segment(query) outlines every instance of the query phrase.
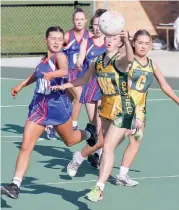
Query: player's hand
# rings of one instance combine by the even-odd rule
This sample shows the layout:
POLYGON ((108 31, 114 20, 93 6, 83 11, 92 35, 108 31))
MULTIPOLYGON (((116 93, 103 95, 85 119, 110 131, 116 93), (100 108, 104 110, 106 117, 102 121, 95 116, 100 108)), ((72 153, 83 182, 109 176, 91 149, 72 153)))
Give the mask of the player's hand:
POLYGON ((142 121, 138 119, 136 119, 135 126, 137 132, 142 126, 142 121))
POLYGON ((61 90, 65 90, 65 87, 62 85, 58 85, 56 86, 51 86, 50 89, 54 90, 52 91, 61 90))
POLYGON ((142 125, 142 121, 136 118, 135 125, 135 129, 132 129, 131 132, 132 135, 139 131, 141 129, 142 125))
POLYGON ((47 72, 43 72, 41 73, 45 76, 43 77, 48 81, 50 81, 54 78, 51 76, 51 72, 45 73, 47 72))
POLYGON ((80 71, 81 72, 82 71, 82 67, 83 63, 79 60, 77 60, 76 66, 79 72, 80 71))
POLYGON ((120 36, 121 38, 124 42, 125 44, 128 40, 129 42, 129 33, 126 31, 121 31, 120 36))
POLYGON ((17 86, 12 88, 11 90, 11 94, 15 100, 17 93, 19 93, 21 91, 22 87, 19 85, 17 86))

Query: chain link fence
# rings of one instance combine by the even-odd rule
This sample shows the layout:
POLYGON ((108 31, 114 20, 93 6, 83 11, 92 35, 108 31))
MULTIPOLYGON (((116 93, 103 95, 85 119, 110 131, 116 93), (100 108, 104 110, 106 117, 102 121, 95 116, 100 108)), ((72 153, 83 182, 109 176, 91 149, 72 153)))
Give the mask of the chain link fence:
POLYGON ((21 4, 9 5, 1 5, 1 55, 33 55, 42 54, 46 51, 46 47, 44 43, 45 37, 45 32, 48 27, 58 25, 66 31, 73 27, 72 22, 72 14, 75 8, 79 7, 83 9, 86 13, 90 20, 91 14, 91 7, 90 3, 78 3, 76 0, 72 3, 58 4, 31 4, 25 5, 21 4))

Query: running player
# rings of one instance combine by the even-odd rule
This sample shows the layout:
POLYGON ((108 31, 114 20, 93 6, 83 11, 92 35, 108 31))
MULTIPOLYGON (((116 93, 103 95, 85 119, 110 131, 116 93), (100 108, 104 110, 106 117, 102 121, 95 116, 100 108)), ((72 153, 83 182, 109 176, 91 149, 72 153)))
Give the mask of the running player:
POLYGON ((129 64, 133 62, 133 53, 131 45, 128 39, 128 33, 123 31, 119 35, 113 36, 107 36, 105 39, 105 44, 107 49, 106 53, 103 54, 95 59, 90 67, 85 74, 83 78, 80 78, 73 81, 60 86, 55 86, 51 89, 64 89, 79 86, 87 83, 91 77, 95 74, 97 75, 99 85, 101 89, 102 93, 102 100, 100 108, 99 114, 102 120, 101 128, 98 136, 102 134, 102 139, 104 136, 104 143, 102 159, 100 167, 99 179, 95 187, 87 194, 87 198, 92 201, 97 201, 103 199, 103 192, 105 184, 111 173, 113 167, 114 161, 114 151, 117 145, 124 139, 125 135, 131 134, 131 128, 133 119, 134 121, 135 109, 134 104, 132 100, 128 94, 128 76, 129 64), (126 49, 126 54, 119 54, 119 48, 122 44, 121 37, 123 41, 126 49))
POLYGON ((67 146, 71 146, 80 142, 85 138, 89 144, 93 146, 96 142, 96 137, 88 131, 83 131, 77 130, 73 131, 72 126, 72 121, 71 117, 72 109, 72 105, 67 96, 65 91, 51 91, 50 86, 53 85, 61 85, 67 82, 66 76, 68 73, 68 61, 65 54, 59 50, 63 47, 64 37, 64 32, 60 27, 56 26, 57 27, 49 27, 46 32, 46 42, 48 50, 46 56, 42 59, 40 63, 36 68, 35 72, 24 81, 20 84, 12 89, 12 96, 15 98, 17 94, 25 87, 31 84, 36 81, 36 86, 31 104, 29 106, 29 111, 28 118, 25 125, 23 139, 20 151, 17 159, 15 173, 13 183, 3 187, 1 187, 1 193, 6 195, 12 198, 18 198, 21 182, 24 175, 28 167, 29 162, 32 151, 37 141, 40 136, 44 131, 46 125, 50 125, 54 126, 55 130, 62 138, 64 142, 67 146))
MULTIPOLYGON (((160 71, 158 66, 151 59, 146 56, 150 48, 152 39, 149 33, 145 30, 140 30, 135 33, 132 43, 134 51, 134 55, 135 57, 134 61, 131 65, 129 72, 129 84, 130 88, 129 93, 132 97, 136 106, 136 113, 137 121, 140 126, 142 131, 138 137, 138 140, 135 139, 134 136, 129 136, 129 143, 124 153, 121 165, 120 170, 116 177, 116 183, 125 186, 135 186, 139 184, 136 180, 132 180, 128 175, 129 168, 133 162, 136 155, 140 147, 141 142, 143 135, 146 118, 146 102, 148 90, 152 83, 154 77, 156 78, 160 86, 162 91, 178 104, 179 104, 179 98, 168 84, 163 75, 160 71)), ((90 158, 92 165, 96 165, 99 160, 92 154, 90 158)))
MULTIPOLYGON (((102 9, 98 9, 94 15, 91 19, 90 24, 90 28, 94 34, 93 38, 86 39, 83 41, 80 47, 80 53, 77 62, 77 67, 80 69, 84 68, 83 72, 85 72, 90 66, 90 65, 96 56, 97 57, 102 54, 106 51, 106 48, 104 44, 104 36, 101 32, 99 28, 99 18, 103 13, 107 11, 108 10, 102 9)), ((101 118, 100 120, 98 113, 97 115, 98 109, 98 105, 100 104, 101 96, 101 92, 100 88, 98 84, 96 75, 94 75, 87 84, 83 86, 83 89, 82 94, 80 100, 81 103, 86 105, 86 109, 88 114, 89 122, 92 123, 88 125, 93 131, 95 133, 97 127, 97 133, 98 133, 101 126, 101 118)), ((74 176, 75 174, 74 167, 74 163, 76 159, 77 161, 76 167, 80 165, 85 158, 95 149, 88 145, 87 144, 81 152, 76 152, 73 158, 75 158, 74 159, 73 163, 68 165, 67 170, 67 171, 70 176, 74 176)), ((96 149, 101 146, 102 142, 98 138, 98 143, 95 145, 96 149)))
MULTIPOLYGON (((79 8, 77 8, 74 12, 72 16, 73 24, 74 25, 73 29, 72 29, 65 33, 64 40, 64 46, 65 46, 64 50, 63 50, 66 55, 68 59, 68 69, 69 67, 68 73, 69 81, 73 80, 74 78, 75 80, 78 75, 80 77, 81 73, 79 69, 77 69, 76 64, 77 59, 80 51, 80 45, 84 39, 87 39, 93 35, 85 29, 85 25, 87 22, 87 18, 86 14, 83 9, 79 8)), ((81 108, 82 104, 79 102, 82 90, 82 87, 76 87, 76 88, 69 89, 67 93, 71 101, 73 101, 72 119, 73 127, 74 130, 77 129, 78 118, 81 108)), ((56 139, 55 130, 52 125, 47 125, 46 127, 47 137, 50 139, 56 139)))

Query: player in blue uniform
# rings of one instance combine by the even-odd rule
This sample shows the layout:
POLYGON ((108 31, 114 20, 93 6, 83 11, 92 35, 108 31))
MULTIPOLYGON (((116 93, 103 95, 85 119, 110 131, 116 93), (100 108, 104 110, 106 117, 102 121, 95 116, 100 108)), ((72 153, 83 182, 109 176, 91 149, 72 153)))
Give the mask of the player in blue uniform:
MULTIPOLYGON (((78 68, 77 70, 76 64, 77 60, 80 50, 80 45, 84 39, 88 39, 89 37, 93 36, 92 33, 88 32, 85 28, 85 24, 87 23, 87 17, 85 13, 81 8, 77 8, 73 14, 73 22, 74 26, 73 29, 72 29, 65 33, 65 45, 64 51, 66 54, 68 58, 69 66, 69 73, 68 71, 69 77, 69 81, 71 81, 77 78, 78 77, 82 76, 83 72, 80 72, 78 68)), ((76 88, 72 88, 69 90, 70 92, 74 98, 73 103, 73 110, 72 114, 73 126, 74 129, 77 129, 78 118, 81 108, 82 104, 80 102, 79 103, 82 90, 82 87, 74 87, 76 88)))
MULTIPOLYGON (((90 22, 90 28, 94 34, 94 36, 90 38, 83 41, 80 47, 80 53, 77 62, 77 66, 79 70, 83 69, 82 72, 86 72, 86 71, 90 66, 93 60, 97 57, 101 55, 105 52, 106 52, 106 47, 104 43, 104 39, 105 37, 102 33, 99 28, 99 17, 107 10, 103 9, 98 9, 92 18, 90 22)), ((97 81, 97 76, 93 75, 89 82, 83 86, 82 94, 80 100, 81 103, 86 105, 86 109, 87 111, 90 124, 88 124, 88 126, 94 133, 96 132, 98 133, 100 129, 101 125, 101 120, 97 112, 98 112, 98 105, 100 104, 101 100, 101 91, 99 85, 97 81)), ((93 147, 89 147, 91 146, 87 145, 81 150, 83 151, 78 151, 74 154, 73 161, 69 164, 67 168, 67 172, 70 176, 74 176, 77 171, 78 170, 74 170, 74 166, 75 164, 76 168, 80 166, 85 158, 95 150, 100 147, 103 143, 103 139, 99 138, 97 144, 93 147), (77 162, 78 164, 75 163, 77 162), (73 170, 70 169, 72 168, 73 170)))
POLYGON ((88 131, 83 131, 77 130, 73 131, 72 126, 72 121, 71 117, 72 109, 72 105, 66 94, 66 91, 52 91, 50 88, 51 85, 61 85, 67 82, 66 76, 68 73, 68 62, 66 56, 63 52, 60 52, 64 42, 64 33, 62 29, 58 26, 48 28, 46 34, 46 41, 48 50, 47 55, 43 58, 33 74, 16 87, 12 88, 12 94, 15 99, 17 93, 21 91, 24 87, 29 85, 36 81, 36 86, 31 104, 29 106, 29 111, 28 118, 25 125, 23 139, 20 151, 17 159, 15 173, 13 183, 3 187, 1 187, 1 193, 6 195, 12 198, 18 198, 21 182, 24 175, 28 167, 30 159, 31 153, 38 139, 45 129, 45 126, 50 124, 54 127, 56 131, 62 138, 64 142, 67 146, 71 146, 80 142, 85 138, 90 145, 95 145, 96 137, 88 131))

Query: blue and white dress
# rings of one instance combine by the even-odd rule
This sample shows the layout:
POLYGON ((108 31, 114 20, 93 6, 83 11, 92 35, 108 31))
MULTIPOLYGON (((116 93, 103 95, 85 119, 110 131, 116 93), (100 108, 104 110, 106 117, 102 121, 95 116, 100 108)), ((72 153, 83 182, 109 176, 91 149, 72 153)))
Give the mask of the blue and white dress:
POLYGON ((46 72, 55 71, 56 69, 54 62, 54 56, 52 56, 46 63, 44 57, 41 61, 37 66, 35 71, 36 77, 36 87, 34 91, 34 95, 32 101, 29 106, 29 109, 28 120, 33 122, 44 126, 47 125, 58 125, 63 124, 69 120, 71 116, 72 112, 72 105, 66 94, 66 91, 61 90, 57 91, 51 91, 50 86, 58 85, 62 85, 68 81, 68 77, 60 78, 55 78, 50 81, 50 82, 45 79, 42 73, 42 72, 46 72))

